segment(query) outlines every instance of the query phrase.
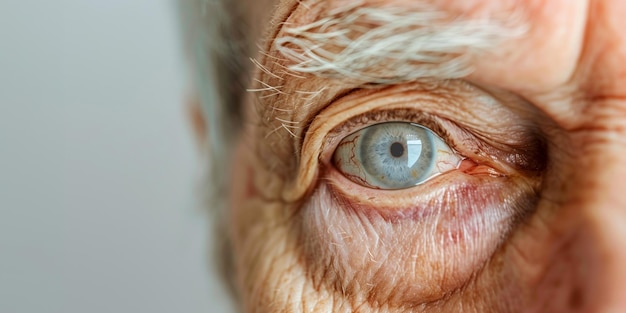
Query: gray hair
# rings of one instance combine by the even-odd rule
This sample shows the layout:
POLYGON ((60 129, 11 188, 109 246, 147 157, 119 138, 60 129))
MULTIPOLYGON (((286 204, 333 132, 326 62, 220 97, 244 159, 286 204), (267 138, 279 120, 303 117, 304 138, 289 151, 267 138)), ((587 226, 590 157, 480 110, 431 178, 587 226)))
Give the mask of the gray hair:
POLYGON ((289 69, 298 73, 311 73, 317 76, 329 78, 343 78, 362 83, 391 84, 413 81, 426 77, 435 77, 439 79, 451 79, 464 77, 471 73, 470 60, 472 56, 493 48, 505 40, 522 35, 527 30, 517 19, 509 17, 508 25, 499 21, 454 19, 429 3, 419 1, 412 3, 412 8, 363 6, 362 1, 356 1, 351 5, 343 6, 329 11, 320 18, 308 24, 284 27, 284 35, 274 41, 274 46, 281 56, 293 62, 289 69))

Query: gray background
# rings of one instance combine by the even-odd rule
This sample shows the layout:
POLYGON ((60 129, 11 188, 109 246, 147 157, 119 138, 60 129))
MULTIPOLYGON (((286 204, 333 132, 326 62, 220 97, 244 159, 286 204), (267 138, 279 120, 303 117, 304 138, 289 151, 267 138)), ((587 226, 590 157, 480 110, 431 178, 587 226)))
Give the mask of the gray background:
POLYGON ((209 271, 207 251, 207 217, 198 205, 201 162, 186 122, 183 104, 190 86, 182 57, 177 17, 173 1, 162 0, 62 0, 50 1, 0 0, 0 312, 227 312, 225 296, 209 271))

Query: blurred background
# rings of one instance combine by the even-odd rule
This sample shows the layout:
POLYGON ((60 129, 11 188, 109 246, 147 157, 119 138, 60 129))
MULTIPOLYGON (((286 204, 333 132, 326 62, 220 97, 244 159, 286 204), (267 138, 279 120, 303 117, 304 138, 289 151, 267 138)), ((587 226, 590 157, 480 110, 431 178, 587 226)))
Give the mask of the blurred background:
POLYGON ((230 312, 230 306, 210 267, 208 218, 201 208, 199 184, 203 162, 195 149, 183 106, 191 86, 184 63, 175 2, 166 0, 67 0, 45 1, 1 0, 0 8, 0 313, 52 312, 230 312))

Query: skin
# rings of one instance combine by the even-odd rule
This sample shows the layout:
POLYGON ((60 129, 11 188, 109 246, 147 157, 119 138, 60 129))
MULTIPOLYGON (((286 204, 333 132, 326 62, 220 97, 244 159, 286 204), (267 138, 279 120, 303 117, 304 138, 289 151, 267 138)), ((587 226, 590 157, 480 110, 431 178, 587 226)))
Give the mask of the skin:
MULTIPOLYGON (((259 81, 283 86, 281 95, 249 94, 244 106, 245 122, 234 152, 229 217, 235 264, 235 283, 245 312, 626 312, 626 195, 623 184, 626 173, 626 44, 626 2, 620 0, 572 1, 568 0, 498 1, 475 0, 471 1, 432 1, 441 10, 468 18, 494 19, 518 11, 530 26, 527 35, 507 41, 471 60, 475 71, 463 80, 418 82, 363 89, 353 83, 311 75, 304 79, 286 75, 280 82, 259 70, 253 76, 259 81), (415 187, 396 191, 382 191, 361 186, 343 176, 331 162, 334 149, 343 137, 367 125, 367 121, 410 120, 430 116, 425 126, 445 132, 447 143, 468 158, 460 168, 415 187), (313 101, 307 101, 300 92, 324 89, 313 101), (295 126, 288 131, 279 127, 287 121, 295 126)), ((264 37, 268 56, 276 56, 270 45, 273 38, 281 35, 282 22, 306 24, 317 13, 296 1, 284 0, 273 14, 274 22, 258 18, 259 27, 270 25, 264 37)), ((274 74, 288 63, 261 55, 256 59, 274 74)), ((323 0, 327 7, 344 5, 352 0, 323 0)), ((411 1, 385 1, 395 6, 410 6, 411 1)))

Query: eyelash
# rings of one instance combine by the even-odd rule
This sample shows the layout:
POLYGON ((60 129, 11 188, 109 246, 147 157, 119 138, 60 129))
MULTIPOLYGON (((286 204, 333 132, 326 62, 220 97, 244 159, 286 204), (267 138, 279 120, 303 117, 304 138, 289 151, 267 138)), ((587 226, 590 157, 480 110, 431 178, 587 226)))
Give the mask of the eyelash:
POLYGON ((331 156, 339 142, 346 136, 369 126, 385 122, 409 122, 421 125, 431 130, 441 138, 455 153, 464 158, 467 157, 458 149, 459 145, 452 135, 450 130, 443 126, 444 121, 455 130, 462 131, 454 122, 441 118, 429 113, 407 109, 395 109, 393 110, 380 110, 368 112, 355 116, 330 131, 322 150, 325 153, 321 155, 322 163, 328 164, 331 156))

